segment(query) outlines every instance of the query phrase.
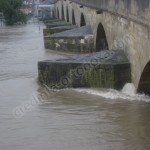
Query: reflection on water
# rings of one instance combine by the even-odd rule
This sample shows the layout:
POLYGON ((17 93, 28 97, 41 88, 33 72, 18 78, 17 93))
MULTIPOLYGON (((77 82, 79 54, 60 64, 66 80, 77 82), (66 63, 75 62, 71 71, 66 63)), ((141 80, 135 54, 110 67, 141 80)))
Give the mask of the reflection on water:
POLYGON ((24 26, 4 27, 0 27, 0 109, 0 149, 5 150, 42 150, 40 149, 49 150, 102 150, 150 150, 150 116, 150 105, 149 98, 143 95, 135 95, 133 87, 128 91, 133 90, 132 94, 127 92, 130 86, 128 86, 121 92, 113 90, 93 89, 67 89, 54 92, 49 91, 37 84, 37 61, 47 59, 63 58, 66 54, 62 54, 44 50, 43 45, 42 28, 45 26, 41 23, 32 23, 24 26), (42 103, 37 104, 21 118, 14 118, 12 112, 14 108, 31 101, 34 97, 42 101, 42 103), (40 25, 41 31, 38 30, 40 25))

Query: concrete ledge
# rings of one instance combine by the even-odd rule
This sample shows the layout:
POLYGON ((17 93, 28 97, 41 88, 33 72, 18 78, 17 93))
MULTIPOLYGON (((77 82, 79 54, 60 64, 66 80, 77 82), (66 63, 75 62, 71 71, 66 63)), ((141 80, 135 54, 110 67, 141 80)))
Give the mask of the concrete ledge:
POLYGON ((48 61, 42 61, 38 63, 39 80, 41 84, 47 85, 49 87, 53 89, 67 88, 72 87, 76 88, 83 87, 95 87, 108 88, 121 89, 124 85, 125 83, 130 82, 131 82, 130 65, 126 56, 123 51, 110 51, 107 50, 99 52, 90 54, 84 54, 76 56, 65 58, 67 59, 60 59, 51 61, 47 60, 48 61))

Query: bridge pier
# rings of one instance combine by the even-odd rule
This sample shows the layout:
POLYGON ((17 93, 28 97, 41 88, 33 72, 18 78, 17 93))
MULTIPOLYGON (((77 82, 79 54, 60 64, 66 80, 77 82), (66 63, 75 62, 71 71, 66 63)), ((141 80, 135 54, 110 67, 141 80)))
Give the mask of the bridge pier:
POLYGON ((42 61, 38 63, 39 77, 40 82, 44 85, 45 85, 54 90, 65 88, 79 88, 84 87, 89 88, 87 87, 112 88, 120 90, 121 90, 126 82, 130 82, 131 81, 130 70, 130 65, 124 53, 120 51, 112 51, 106 50, 101 52, 79 55, 75 56, 51 61, 42 61))
MULTIPOLYGON (((57 33, 44 37, 45 48, 46 48, 57 51, 62 51, 78 53, 86 53, 93 52, 94 43, 93 36, 91 30, 92 29, 88 26, 84 26, 80 28, 77 28, 69 30, 63 32, 57 33)), ((52 28, 51 30, 50 28, 51 32, 53 32, 52 28)))

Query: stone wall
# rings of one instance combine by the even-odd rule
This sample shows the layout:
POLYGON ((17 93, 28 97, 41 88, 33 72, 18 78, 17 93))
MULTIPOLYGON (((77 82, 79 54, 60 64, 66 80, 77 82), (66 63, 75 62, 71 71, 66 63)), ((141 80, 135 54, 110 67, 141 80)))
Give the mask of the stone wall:
POLYGON ((80 4, 84 6, 86 6, 97 9, 102 10, 108 11, 108 12, 112 13, 119 14, 127 18, 133 19, 143 23, 148 24, 147 16, 149 8, 149 0, 81 0, 70 0, 72 1, 80 4))

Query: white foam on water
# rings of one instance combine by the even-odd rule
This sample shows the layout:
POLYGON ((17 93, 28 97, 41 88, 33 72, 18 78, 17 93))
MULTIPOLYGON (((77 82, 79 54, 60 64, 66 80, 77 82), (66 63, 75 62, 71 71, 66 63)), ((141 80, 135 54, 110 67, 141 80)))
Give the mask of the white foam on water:
POLYGON ((101 89, 73 89, 78 92, 85 93, 98 96, 102 97, 106 99, 116 100, 119 99, 126 100, 135 101, 139 101, 150 102, 150 97, 145 95, 146 94, 140 94, 136 93, 136 89, 132 83, 129 83, 125 84, 125 85, 121 91, 119 91, 112 89, 105 89, 107 90, 101 89))
MULTIPOLYGON (((136 94, 137 96, 136 89, 133 83, 126 83, 121 92, 130 96, 136 96, 136 94)), ((144 96, 144 95, 143 94, 143 96, 144 96)))

